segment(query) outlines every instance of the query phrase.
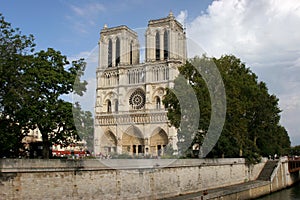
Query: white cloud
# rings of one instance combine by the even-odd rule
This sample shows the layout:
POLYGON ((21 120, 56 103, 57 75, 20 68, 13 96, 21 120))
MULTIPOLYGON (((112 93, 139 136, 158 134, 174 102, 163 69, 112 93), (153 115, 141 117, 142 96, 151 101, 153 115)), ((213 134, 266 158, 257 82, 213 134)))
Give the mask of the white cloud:
POLYGON ((259 62, 268 62, 276 60, 283 60, 292 58, 295 59, 293 52, 299 50, 299 46, 300 36, 299 32, 300 22, 300 7, 296 9, 300 2, 291 0, 283 1, 277 0, 269 1, 257 0, 259 1, 239 0, 223 0, 219 1, 214 1, 209 7, 206 14, 198 17, 188 24, 188 36, 196 40, 212 55, 220 56, 221 54, 228 53, 246 55, 250 61, 259 62), (264 56, 259 54, 265 54, 264 56))
POLYGON ((88 33, 87 29, 91 27, 97 26, 95 20, 99 14, 106 11, 106 9, 104 5, 97 2, 92 2, 94 3, 89 3, 83 4, 85 3, 80 4, 80 6, 72 4, 68 5, 72 12, 68 15, 65 17, 68 19, 75 30, 81 33, 88 33))
MULTIPOLYGON (((234 54, 247 64, 258 75, 260 80, 266 82, 272 93, 275 92, 278 98, 279 96, 281 109, 283 109, 282 122, 290 132, 291 137, 297 140, 293 142, 300 144, 300 128, 297 127, 300 122, 300 112, 294 112, 295 110, 300 111, 300 42, 300 1, 296 0, 272 0, 268 1, 262 0, 220 0, 218 1, 213 1, 205 13, 186 23, 188 37, 199 44, 209 55, 218 57, 224 54, 234 54)), ((181 11, 178 18, 181 19, 185 17, 185 11, 181 11)), ((188 55, 193 56, 194 54, 188 55)))
POLYGON ((75 60, 77 60, 81 58, 84 58, 86 63, 87 63, 85 72, 83 77, 81 77, 81 80, 85 80, 88 82, 87 89, 83 96, 73 95, 72 94, 72 99, 71 97, 73 103, 78 102, 79 102, 81 106, 84 110, 88 110, 94 113, 94 109, 96 96, 95 97, 96 89, 96 72, 95 74, 98 64, 98 46, 96 46, 90 51, 84 51, 79 53, 79 54, 68 57, 70 61, 75 60))
POLYGON ((104 5, 103 5, 99 3, 93 2, 95 3, 91 3, 83 5, 78 6, 72 5, 70 5, 70 7, 76 15, 80 16, 81 17, 88 17, 97 13, 98 12, 102 12, 106 10, 104 5))
POLYGON ((285 109, 284 110, 281 117, 282 117, 282 123, 286 128, 288 131, 292 141, 295 145, 298 144, 299 146, 300 142, 300 138, 299 131, 300 133, 299 123, 300 103, 300 92, 299 90, 298 94, 293 93, 285 95, 280 96, 280 106, 285 109))
POLYGON ((188 16, 188 11, 186 10, 182 11, 181 10, 179 14, 176 18, 176 20, 177 20, 182 24, 184 25, 186 20, 188 16))
POLYGON ((97 64, 98 60, 98 46, 96 46, 90 51, 84 51, 80 52, 77 54, 69 57, 69 59, 70 61, 77 60, 81 58, 84 58, 88 64, 97 64))
POLYGON ((92 78, 84 79, 86 80, 88 84, 87 85, 87 89, 83 96, 73 95, 72 101, 73 103, 78 102, 81 106, 83 110, 89 111, 93 113, 94 113, 95 102, 96 98, 96 77, 92 78))

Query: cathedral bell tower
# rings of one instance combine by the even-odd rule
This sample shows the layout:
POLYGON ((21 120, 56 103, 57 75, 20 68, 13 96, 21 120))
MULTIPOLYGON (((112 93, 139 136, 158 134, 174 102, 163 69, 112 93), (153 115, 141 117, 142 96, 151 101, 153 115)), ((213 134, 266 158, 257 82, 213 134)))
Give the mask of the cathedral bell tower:
POLYGON ((100 33, 99 50, 99 62, 98 64, 100 69, 105 69, 111 67, 139 64, 139 45, 137 33, 136 33, 124 25, 111 28, 108 28, 106 24, 100 33))
POLYGON ((147 30, 145 35, 146 39, 146 62, 150 62, 170 60, 177 60, 183 63, 185 62, 187 56, 186 49, 186 38, 185 33, 183 27, 174 17, 171 11, 168 16, 168 17, 155 20, 151 20, 149 21, 147 30))

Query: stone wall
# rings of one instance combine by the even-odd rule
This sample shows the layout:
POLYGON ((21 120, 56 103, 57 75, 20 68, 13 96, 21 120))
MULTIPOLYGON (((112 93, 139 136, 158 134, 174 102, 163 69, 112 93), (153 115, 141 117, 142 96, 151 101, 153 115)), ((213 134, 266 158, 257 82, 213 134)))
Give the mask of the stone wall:
POLYGON ((290 186, 296 182, 297 182, 300 180, 300 176, 299 172, 289 173, 288 168, 288 159, 284 157, 285 158, 281 158, 271 177, 271 181, 270 186, 271 192, 277 191, 287 187, 290 186))
MULTIPOLYGON (((225 200, 238 199, 255 199, 262 196, 284 189, 300 181, 300 173, 299 171, 291 173, 288 170, 288 157, 283 157, 278 160, 277 165, 273 171, 269 181, 262 181, 260 180, 247 182, 244 184, 240 184, 237 186, 232 186, 220 189, 215 192, 211 193, 206 196, 206 199, 210 199, 214 200, 221 199, 225 200)), ((194 198, 197 199, 199 198, 194 198)))
POLYGON ((4 159, 0 161, 1 174, 0 172, 0 196, 4 199, 139 199, 154 199, 168 197, 195 192, 218 187, 226 186, 256 179, 264 165, 265 161, 254 166, 250 166, 246 165, 243 159, 199 159, 169 160, 161 159, 157 160, 153 159, 144 160, 140 159, 136 160, 60 160, 24 160, 4 159))

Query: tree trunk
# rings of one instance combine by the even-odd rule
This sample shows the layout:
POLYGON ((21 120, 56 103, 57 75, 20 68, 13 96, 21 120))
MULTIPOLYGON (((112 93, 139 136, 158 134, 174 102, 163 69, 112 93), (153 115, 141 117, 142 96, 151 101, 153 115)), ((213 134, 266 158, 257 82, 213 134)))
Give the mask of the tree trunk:
POLYGON ((257 146, 256 142, 257 144, 257 136, 255 136, 254 138, 254 142, 255 148, 257 146))
POLYGON ((43 146, 42 153, 43 159, 49 159, 50 157, 50 145, 48 137, 48 134, 45 134, 45 132, 41 132, 42 134, 43 146))
POLYGON ((240 148, 239 153, 239 157, 243 157, 243 152, 242 148, 240 148))

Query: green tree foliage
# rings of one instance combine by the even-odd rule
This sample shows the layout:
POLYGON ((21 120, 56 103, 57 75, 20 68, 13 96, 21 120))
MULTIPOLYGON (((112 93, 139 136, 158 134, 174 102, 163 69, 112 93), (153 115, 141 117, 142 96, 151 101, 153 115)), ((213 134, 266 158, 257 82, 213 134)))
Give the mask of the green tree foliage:
MULTIPOLYGON (((73 119, 72 108, 72 104, 59 98, 63 95, 73 92, 73 85, 77 77, 77 72, 85 70, 85 64, 82 60, 74 61, 70 67, 66 57, 59 52, 49 48, 47 51, 41 51, 33 55, 33 59, 29 68, 25 70, 23 75, 27 78, 25 86, 26 93, 22 96, 30 96, 30 101, 25 101, 23 106, 26 110, 25 111, 30 118, 30 122, 32 126, 36 125, 41 132, 43 141, 43 157, 48 158, 49 156, 49 148, 55 143, 61 143, 62 145, 66 145, 76 136, 76 130, 73 119), (67 65, 69 69, 65 69, 67 65)), ((82 93, 81 87, 78 93, 82 93)), ((85 81, 82 85, 86 85, 85 81)))
POLYGON ((190 145, 193 141, 197 133, 199 114, 199 110, 197 106, 197 99, 196 95, 191 87, 187 83, 186 79, 180 75, 175 81, 174 90, 168 94, 170 95, 165 96, 164 103, 169 104, 165 107, 169 107, 168 118, 171 119, 172 123, 178 130, 178 143, 181 151, 190 151, 190 145), (176 99, 176 103, 171 102, 176 99), (181 112, 181 115, 176 114, 181 112), (178 98, 178 104, 177 102, 178 98))
POLYGON ((91 112, 89 111, 83 111, 80 106, 79 103, 75 103, 74 107, 73 108, 73 113, 76 129, 78 132, 79 137, 87 142, 88 151, 93 149, 94 133, 94 120, 91 112))
POLYGON ((296 145, 298 146, 291 147, 289 151, 291 151, 288 153, 292 156, 296 156, 299 157, 300 155, 300 145, 296 145))
POLYGON ((60 52, 50 48, 46 51, 41 51, 34 53, 34 41, 33 36, 23 36, 19 30, 11 28, 11 25, 5 21, 3 16, 0 17, 1 32, 0 45, 0 81, 1 86, 0 97, 1 121, 1 137, 5 138, 8 143, 2 147, 0 151, 4 152, 11 148, 20 146, 21 140, 28 131, 30 129, 38 128, 41 132, 43 141, 43 158, 49 158, 49 150, 53 143, 60 143, 67 146, 71 139, 75 138, 77 133, 74 123, 72 111, 72 104, 61 99, 62 95, 69 94, 73 92, 77 94, 82 95, 86 88, 86 81, 80 81, 80 77, 85 69, 85 62, 81 59, 70 64, 65 57, 60 52))
MULTIPOLYGON (((278 106, 278 100, 275 95, 270 95, 265 83, 258 81, 256 75, 237 58, 231 55, 226 55, 218 59, 203 57, 202 58, 196 57, 192 59, 183 66, 179 68, 180 74, 188 80, 187 84, 191 86, 195 92, 199 103, 200 117, 198 131, 190 145, 190 150, 192 145, 196 143, 201 144, 208 130, 212 114, 212 103, 219 100, 210 101, 214 94, 209 94, 208 86, 212 84, 202 77, 199 72, 199 68, 205 68, 205 76, 211 74, 210 69, 211 62, 213 61, 221 74, 225 86, 227 107, 226 114, 226 118, 222 132, 218 141, 207 157, 237 157, 241 156, 245 157, 250 161, 256 161, 260 155, 265 156, 277 154, 285 154, 290 145, 289 137, 285 128, 279 124, 280 116, 280 110, 278 106)), ((175 94, 172 90, 168 89, 165 97, 164 102, 168 107, 168 117, 172 125, 176 127, 180 127, 181 111, 180 104, 175 94)), ((178 131, 178 141, 179 151, 182 147, 180 138, 193 134, 187 131, 183 133, 180 128, 178 131)), ((176 88, 178 83, 176 78, 174 88, 176 88)), ((215 89, 214 93, 221 90, 215 89)), ((188 150, 185 154, 190 154, 188 150)))
POLYGON ((26 127, 23 120, 16 119, 22 115, 19 105, 16 103, 16 99, 23 91, 21 87, 24 81, 22 75, 23 71, 28 65, 28 54, 34 51, 33 35, 26 36, 21 34, 20 30, 11 28, 10 23, 6 22, 3 16, 0 13, 0 133, 1 137, 0 144, 0 156, 11 156, 16 155, 21 144, 22 134, 21 128, 24 124, 24 131, 26 131, 26 127))

